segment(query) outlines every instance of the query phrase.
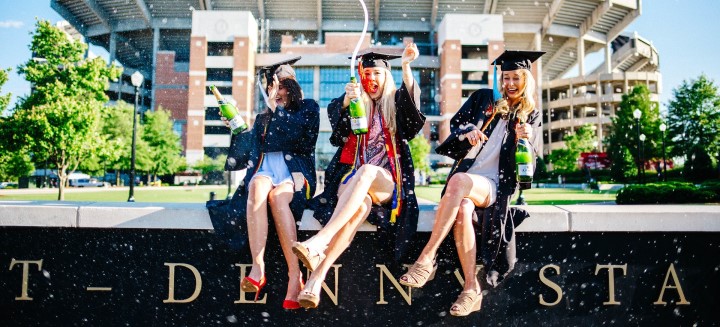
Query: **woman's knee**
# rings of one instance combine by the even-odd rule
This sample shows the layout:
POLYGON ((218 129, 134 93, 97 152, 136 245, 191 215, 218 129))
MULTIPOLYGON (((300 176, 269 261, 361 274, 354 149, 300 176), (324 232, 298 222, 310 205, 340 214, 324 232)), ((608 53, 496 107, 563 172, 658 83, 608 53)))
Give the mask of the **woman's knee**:
POLYGON ((269 185, 270 181, 263 177, 257 177, 252 179, 248 187, 248 203, 254 202, 261 201, 267 198, 271 189, 269 185))
POLYGON ((280 209, 289 208, 289 205, 292 199, 292 193, 288 194, 288 192, 279 190, 281 188, 276 188, 269 192, 268 198, 268 202, 271 208, 276 209, 280 209))
POLYGON ((451 194, 463 194, 463 195, 467 194, 472 187, 473 180, 467 174, 463 173, 455 173, 450 179, 447 184, 446 194, 450 193, 451 194))
POLYGON ((376 177, 379 172, 382 168, 369 164, 365 164, 360 167, 356 173, 356 177, 358 180, 358 182, 372 183, 376 177))
POLYGON ((465 198, 461 201, 456 221, 457 225, 467 224, 471 223, 474 212, 475 206, 473 202, 469 198, 465 198))

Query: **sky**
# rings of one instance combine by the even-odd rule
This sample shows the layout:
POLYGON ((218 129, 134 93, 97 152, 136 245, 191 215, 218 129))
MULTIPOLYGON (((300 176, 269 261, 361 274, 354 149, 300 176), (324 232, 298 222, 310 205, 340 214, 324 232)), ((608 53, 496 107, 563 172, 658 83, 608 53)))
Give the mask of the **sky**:
MULTIPOLYGON (((680 86, 683 81, 695 79, 703 73, 715 82, 715 85, 720 85, 720 63, 715 61, 720 53, 720 42, 714 41, 720 34, 720 25, 717 21, 717 14, 720 10, 720 1, 714 0, 644 0, 641 15, 624 31, 636 32, 642 37, 652 42, 658 51, 660 59, 660 70, 662 78, 661 108, 664 108, 672 96, 672 90, 680 86)), ((17 66, 27 61, 30 56, 29 46, 31 39, 30 33, 34 29, 36 18, 47 19, 54 23, 63 19, 50 6, 50 0, 27 0, 14 2, 4 1, 0 5, 0 39, 4 49, 0 53, 0 68, 13 68, 8 81, 3 87, 0 94, 12 93, 13 97, 11 107, 17 97, 29 94, 30 86, 21 76, 17 75, 17 66)), ((587 55, 586 71, 592 71, 602 60, 602 52, 587 55)), ((107 59, 107 51, 98 47, 91 47, 91 51, 107 59)))

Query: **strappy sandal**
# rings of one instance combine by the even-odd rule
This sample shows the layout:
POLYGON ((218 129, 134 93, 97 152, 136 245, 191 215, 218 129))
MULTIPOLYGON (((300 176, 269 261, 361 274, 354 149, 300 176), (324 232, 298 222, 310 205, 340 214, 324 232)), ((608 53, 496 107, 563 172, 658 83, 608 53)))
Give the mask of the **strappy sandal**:
POLYGON ((422 264, 415 262, 408 270, 408 272, 401 276, 399 280, 400 284, 407 286, 418 288, 423 287, 426 283, 434 278, 437 268, 437 264, 435 260, 428 264, 422 264))
POLYGON ((481 310, 481 306, 483 297, 482 293, 478 293, 473 290, 460 293, 459 297, 453 304, 450 309, 450 314, 454 316, 466 316, 473 312, 481 310))
MULTIPOLYGON (((320 300, 320 293, 322 290, 322 282, 321 283, 321 287, 317 294, 313 292, 312 287, 308 290, 303 289, 300 293, 298 297, 298 301, 300 306, 307 309, 317 308, 319 304, 320 300)), ((306 287, 310 285, 308 284, 306 287)), ((315 284, 311 285, 314 286, 315 284)), ((317 283, 319 282, 314 282, 317 283)))
POLYGON ((298 257, 305 267, 309 269, 310 271, 314 271, 325 258, 326 256, 323 251, 319 251, 316 249, 308 247, 300 242, 296 242, 293 246, 292 250, 294 254, 298 257))

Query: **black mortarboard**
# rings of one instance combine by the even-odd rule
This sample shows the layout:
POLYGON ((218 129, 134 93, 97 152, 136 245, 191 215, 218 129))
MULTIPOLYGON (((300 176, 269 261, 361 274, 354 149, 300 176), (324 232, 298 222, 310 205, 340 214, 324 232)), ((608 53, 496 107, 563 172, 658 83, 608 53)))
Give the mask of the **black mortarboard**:
MULTIPOLYGON (((366 52, 366 53, 359 55, 363 68, 379 67, 383 67, 389 70, 391 65, 387 62, 390 60, 403 57, 401 55, 385 53, 371 52, 366 52)), ((349 59, 353 59, 350 56, 349 59)))
POLYGON ((527 51, 511 50, 507 50, 492 62, 493 65, 501 65, 501 71, 510 71, 520 69, 530 69, 532 63, 542 56, 546 52, 542 51, 527 51))
POLYGON ((273 75, 278 74, 278 80, 282 80, 287 78, 291 78, 295 79, 296 77, 294 69, 289 65, 292 65, 302 58, 300 56, 296 57, 272 64, 273 65, 263 66, 259 71, 259 75, 264 75, 267 83, 271 83, 273 79, 273 75))

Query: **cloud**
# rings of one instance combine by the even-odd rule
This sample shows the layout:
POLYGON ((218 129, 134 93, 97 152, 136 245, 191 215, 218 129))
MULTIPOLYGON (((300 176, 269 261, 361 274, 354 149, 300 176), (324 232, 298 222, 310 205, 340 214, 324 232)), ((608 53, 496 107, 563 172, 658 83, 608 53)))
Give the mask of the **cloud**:
POLYGON ((6 21, 0 21, 0 28, 20 28, 25 24, 21 21, 8 20, 6 21))

